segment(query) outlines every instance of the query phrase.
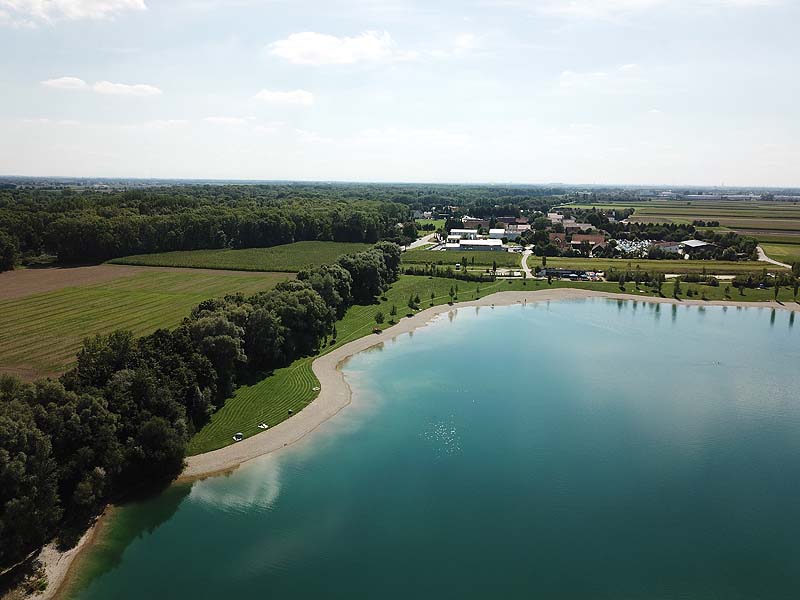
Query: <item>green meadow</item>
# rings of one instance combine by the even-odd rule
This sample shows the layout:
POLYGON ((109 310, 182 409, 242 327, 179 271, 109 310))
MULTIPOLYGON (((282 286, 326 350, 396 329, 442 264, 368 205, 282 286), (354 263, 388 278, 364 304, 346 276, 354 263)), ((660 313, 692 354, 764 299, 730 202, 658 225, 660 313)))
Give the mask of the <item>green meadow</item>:
POLYGON ((335 262, 339 256, 364 250, 370 247, 370 244, 323 241, 304 241, 266 248, 230 249, 218 249, 170 252, 129 256, 112 260, 111 263, 132 265, 170 267, 202 268, 250 271, 297 272, 309 265, 335 262))
POLYGON ((253 293, 268 289, 292 275, 280 273, 234 273, 168 272, 155 270, 100 283, 60 289, 55 291, 0 301, 0 364, 3 372, 15 373, 28 379, 45 375, 56 375, 68 369, 74 362, 83 338, 96 334, 106 334, 118 329, 130 330, 136 335, 146 335, 157 329, 175 327, 199 303, 206 299, 236 292, 253 293))

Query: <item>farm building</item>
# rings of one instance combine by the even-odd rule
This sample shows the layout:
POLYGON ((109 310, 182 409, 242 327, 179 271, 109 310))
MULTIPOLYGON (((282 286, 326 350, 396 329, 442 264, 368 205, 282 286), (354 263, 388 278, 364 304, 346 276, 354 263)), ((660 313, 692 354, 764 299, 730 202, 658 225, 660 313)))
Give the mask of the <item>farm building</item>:
POLYGON ((445 245, 445 250, 450 251, 468 251, 472 250, 489 251, 504 251, 505 249, 500 239, 476 239, 474 240, 462 239, 457 243, 449 243, 445 245))

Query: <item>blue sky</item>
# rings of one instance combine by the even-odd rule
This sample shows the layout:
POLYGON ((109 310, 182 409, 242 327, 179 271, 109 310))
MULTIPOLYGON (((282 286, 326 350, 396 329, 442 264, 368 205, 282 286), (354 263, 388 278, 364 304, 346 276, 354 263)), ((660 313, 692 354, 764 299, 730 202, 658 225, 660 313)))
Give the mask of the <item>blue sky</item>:
POLYGON ((452 182, 542 182, 800 186, 800 82, 796 66, 800 55, 800 2, 789 0, 469 0, 454 1, 334 0, 311 2, 299 0, 0 0, 0 174, 452 182))

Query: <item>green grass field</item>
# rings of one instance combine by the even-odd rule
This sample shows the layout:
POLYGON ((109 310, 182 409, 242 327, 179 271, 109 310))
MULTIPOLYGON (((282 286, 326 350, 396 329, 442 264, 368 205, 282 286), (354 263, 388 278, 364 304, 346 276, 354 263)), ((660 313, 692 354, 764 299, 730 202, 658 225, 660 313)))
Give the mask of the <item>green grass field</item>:
POLYGON ((497 262, 498 267, 519 267, 521 263, 521 254, 495 251, 466 251, 462 252, 444 251, 432 251, 420 248, 407 251, 402 254, 402 262, 406 264, 423 264, 432 263, 444 265, 454 265, 461 262, 464 257, 468 258, 469 263, 482 266, 492 266, 493 261, 497 262))
MULTIPOLYGON (((436 230, 444 228, 445 224, 445 219, 417 219, 416 222, 417 225, 420 226, 433 224, 436 230)), ((432 233, 430 232, 426 231, 425 233, 432 233)))
POLYGON ((140 336, 159 329, 177 326, 194 306, 205 299, 239 291, 251 293, 271 288, 278 282, 292 276, 283 273, 233 274, 228 273, 212 274, 196 272, 167 272, 155 270, 102 283, 70 288, 8 300, 0 300, 0 372, 14 373, 28 379, 45 375, 56 375, 66 370, 72 365, 83 338, 99 333, 104 334, 119 329, 128 329, 140 336))
POLYGON ((796 262, 800 262, 800 244, 770 243, 762 243, 761 246, 767 255, 772 259, 789 264, 796 262))
MULTIPOLYGON (((223 447, 232 443, 231 435, 240 431, 247 437, 260 433, 257 423, 267 422, 271 427, 288 418, 288 409, 296 412, 308 405, 318 394, 313 388, 319 385, 311 369, 314 356, 303 358, 252 385, 242 386, 192 439, 188 447, 188 455, 194 455, 223 447)), ((450 285, 459 285, 458 301, 468 301, 500 291, 531 291, 553 287, 565 287, 589 289, 611 292, 621 292, 617 283, 591 282, 554 282, 550 285, 543 281, 500 280, 490 284, 476 284, 445 279, 403 275, 387 293, 386 299, 375 305, 351 307, 342 320, 337 323, 338 337, 336 346, 323 349, 322 354, 348 342, 370 334, 376 325, 374 318, 376 312, 381 311, 388 317, 392 304, 397 306, 399 319, 408 312, 407 302, 410 295, 420 294, 422 309, 448 302, 450 285), (429 298, 433 291, 434 299, 429 298)), ((746 290, 744 297, 732 288, 728 299, 725 294, 725 284, 716 287, 683 283, 683 299, 690 288, 697 293, 696 299, 722 300, 727 299, 755 302, 773 300, 773 290, 746 290)), ((639 291, 630 282, 624 290, 629 293, 640 293, 644 297, 655 294, 643 286, 639 291)), ((784 302, 792 302, 792 289, 782 288, 780 298, 784 302)), ((663 286, 662 295, 672 297, 674 283, 668 282, 663 286)), ((383 323, 382 328, 390 327, 390 323, 383 323)))
MULTIPOLYGON (((616 270, 636 270, 637 266, 643 271, 680 274, 687 273, 702 273, 722 275, 733 275, 744 272, 758 272, 766 268, 770 270, 782 270, 778 267, 762 262, 748 261, 738 262, 687 260, 665 260, 585 258, 547 257, 547 267, 608 271, 612 267, 616 270)), ((534 265, 541 265, 541 257, 531 256, 528 261, 528 265, 532 270, 534 265)))
POLYGON ((368 249, 370 244, 317 241, 305 241, 266 248, 194 250, 129 256, 109 261, 116 264, 221 269, 249 271, 296 272, 309 265, 332 263, 341 255, 368 249))

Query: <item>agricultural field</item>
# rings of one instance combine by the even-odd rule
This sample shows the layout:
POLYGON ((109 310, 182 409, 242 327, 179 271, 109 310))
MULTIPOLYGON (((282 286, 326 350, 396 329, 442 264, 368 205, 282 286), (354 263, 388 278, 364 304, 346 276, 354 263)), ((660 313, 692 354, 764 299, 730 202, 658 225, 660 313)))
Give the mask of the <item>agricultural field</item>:
POLYGON ((564 205, 590 209, 593 205, 599 209, 634 208, 636 212, 628 219, 644 223, 663 223, 690 224, 695 220, 718 221, 720 226, 712 228, 718 231, 734 231, 740 234, 756 238, 770 257, 783 262, 791 262, 800 256, 800 204, 787 202, 707 200, 679 200, 675 199, 634 202, 606 203, 594 205, 586 204, 564 205))
MULTIPOLYGON (((178 325, 194 306, 206 299, 235 292, 253 293, 271 288, 277 283, 293 276, 283 273, 245 273, 218 271, 213 272, 142 269, 131 267, 138 273, 109 280, 35 293, 17 297, 0 299, 0 373, 10 373, 28 379, 44 376, 55 376, 67 370, 73 363, 84 338, 96 334, 106 334, 118 329, 129 329, 136 335, 146 335, 159 328, 169 328, 178 325)), ((48 278, 48 270, 38 270, 35 275, 48 278)))
POLYGON ((304 241, 266 248, 193 250, 129 256, 109 261, 113 264, 219 269, 247 271, 285 272, 297 272, 309 265, 335 262, 339 256, 368 249, 370 244, 321 241, 304 241))
MULTIPOLYGON (((257 424, 266 421, 271 427, 288 418, 288 411, 298 412, 316 398, 318 391, 314 390, 319 384, 311 369, 311 365, 316 355, 300 359, 253 384, 240 387, 212 417, 210 422, 193 437, 188 446, 187 454, 193 455, 217 449, 232 444, 231 437, 234 432, 241 432, 247 437, 260 433, 257 424)), ((380 310, 387 320, 380 328, 392 327, 388 321, 392 305, 397 306, 398 320, 409 312, 407 304, 410 296, 420 295, 420 309, 448 302, 450 286, 459 286, 456 302, 473 300, 500 291, 531 291, 554 287, 582 288, 610 292, 622 292, 617 283, 554 281, 550 284, 541 280, 499 280, 493 283, 471 283, 442 278, 403 275, 377 304, 365 306, 352 306, 336 325, 338 334, 336 344, 323 349, 322 354, 353 340, 371 334, 376 325, 375 314, 380 310)), ((744 296, 722 284, 718 287, 683 283, 683 299, 690 288, 695 299, 749 301, 756 302, 773 300, 774 290, 744 290, 744 296)), ((628 283, 623 291, 644 296, 655 294, 643 285, 637 289, 633 283, 628 283)), ((793 302, 792 289, 781 288, 779 298, 783 302, 793 302)), ((675 284, 667 281, 662 288, 662 296, 672 297, 675 284)))
POLYGON ((521 267, 521 254, 516 253, 493 251, 467 251, 463 252, 443 251, 432 251, 422 248, 405 251, 402 255, 402 264, 426 264, 431 263, 445 265, 454 265, 461 262, 466 257, 470 265, 485 266, 491 267, 495 260, 498 267, 521 267))

